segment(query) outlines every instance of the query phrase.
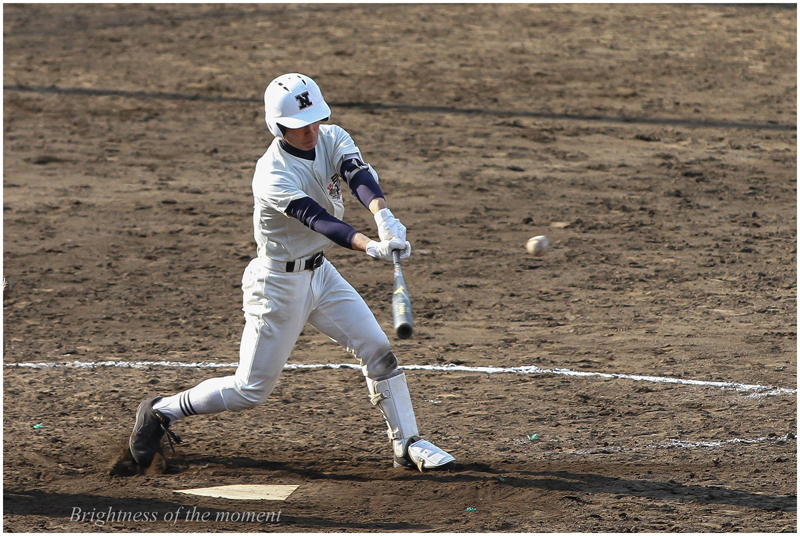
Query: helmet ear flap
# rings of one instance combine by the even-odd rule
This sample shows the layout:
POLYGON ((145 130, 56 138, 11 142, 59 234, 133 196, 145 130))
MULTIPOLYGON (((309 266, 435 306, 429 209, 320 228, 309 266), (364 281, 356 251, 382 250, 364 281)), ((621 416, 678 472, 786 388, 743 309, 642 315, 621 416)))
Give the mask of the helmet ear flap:
POLYGON ((272 135, 278 138, 282 138, 284 134, 284 127, 283 127, 275 122, 270 121, 268 114, 265 114, 265 120, 269 130, 272 135))

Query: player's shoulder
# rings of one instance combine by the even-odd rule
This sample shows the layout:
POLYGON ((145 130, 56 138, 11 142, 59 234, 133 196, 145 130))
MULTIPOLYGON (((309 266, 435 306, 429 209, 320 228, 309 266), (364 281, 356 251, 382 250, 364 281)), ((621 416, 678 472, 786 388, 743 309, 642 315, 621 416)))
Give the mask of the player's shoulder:
POLYGON ((278 139, 276 138, 267 149, 263 155, 258 160, 255 169, 255 178, 273 175, 280 175, 289 171, 289 166, 282 152, 278 147, 278 139))
POLYGON ((322 138, 337 141, 344 139, 349 139, 350 137, 349 133, 344 129, 338 125, 334 124, 320 124, 319 133, 320 138, 322 138))
POLYGON ((285 166, 285 160, 283 157, 283 153, 279 147, 279 138, 274 138, 273 140, 264 153, 257 161, 257 168, 276 167, 281 167, 285 166))
POLYGON ((329 156, 334 162, 344 154, 351 153, 357 153, 358 150, 353 139, 348 132, 338 125, 320 125, 318 150, 329 156))
POLYGON ((346 131, 340 126, 336 124, 321 123, 319 129, 320 135, 325 134, 331 134, 346 133, 346 131))

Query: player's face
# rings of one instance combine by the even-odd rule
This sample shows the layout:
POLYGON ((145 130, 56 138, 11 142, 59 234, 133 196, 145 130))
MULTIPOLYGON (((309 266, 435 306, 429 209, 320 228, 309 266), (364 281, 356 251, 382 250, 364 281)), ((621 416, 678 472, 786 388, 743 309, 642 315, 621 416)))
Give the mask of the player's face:
POLYGON ((284 139, 287 143, 296 148, 305 151, 313 149, 317 143, 320 123, 319 121, 298 129, 287 129, 284 135, 284 139))

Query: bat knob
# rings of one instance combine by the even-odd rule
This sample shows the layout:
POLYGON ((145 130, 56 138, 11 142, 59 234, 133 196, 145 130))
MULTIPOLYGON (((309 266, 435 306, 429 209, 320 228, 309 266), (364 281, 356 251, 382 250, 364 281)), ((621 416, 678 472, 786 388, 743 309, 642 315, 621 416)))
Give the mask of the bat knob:
POLYGON ((395 330, 398 338, 403 339, 407 339, 411 337, 413 333, 413 327, 407 324, 402 324, 404 325, 397 326, 395 330))

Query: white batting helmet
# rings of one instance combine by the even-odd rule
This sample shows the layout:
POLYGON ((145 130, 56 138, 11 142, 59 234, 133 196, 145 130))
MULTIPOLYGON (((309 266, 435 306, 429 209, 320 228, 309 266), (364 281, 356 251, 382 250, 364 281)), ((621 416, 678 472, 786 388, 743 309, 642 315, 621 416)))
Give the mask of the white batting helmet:
POLYGON ((289 128, 300 128, 329 117, 331 112, 323 97, 318 85, 309 77, 298 73, 290 73, 279 76, 270 83, 266 89, 264 95, 266 123, 271 133, 277 137, 284 137, 279 126, 289 128))

